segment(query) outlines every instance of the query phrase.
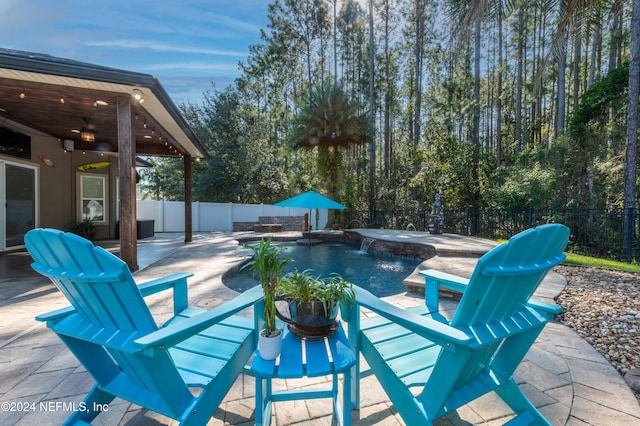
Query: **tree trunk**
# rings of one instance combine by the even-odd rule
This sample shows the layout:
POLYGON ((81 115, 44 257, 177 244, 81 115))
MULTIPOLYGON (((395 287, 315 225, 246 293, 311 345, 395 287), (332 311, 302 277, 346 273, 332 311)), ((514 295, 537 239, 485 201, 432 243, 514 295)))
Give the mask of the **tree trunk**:
POLYGON ((556 136, 559 138, 564 134, 565 124, 565 116, 566 96, 565 79, 566 73, 565 69, 566 61, 566 39, 563 35, 560 44, 557 61, 558 67, 558 72, 557 85, 558 89, 557 98, 557 106, 556 113, 557 117, 555 129, 556 136))
POLYGON ((502 163, 502 117, 503 113, 502 109, 503 73, 504 68, 503 59, 503 19, 502 21, 503 13, 501 6, 498 15, 498 67, 497 100, 496 109, 497 107, 496 136, 496 166, 500 167, 502 163))
MULTIPOLYGON (((425 10, 424 0, 415 0, 415 29, 416 33, 415 46, 415 68, 414 72, 415 84, 414 117, 413 148, 412 147, 413 158, 416 159, 421 132, 422 81, 422 75, 424 44, 424 8, 425 10)), ((414 161, 413 172, 413 176, 416 176, 419 170, 419 165, 414 161)), ((413 185, 412 194, 412 199, 417 200, 417 188, 413 185)))
POLYGON ((391 57, 389 49, 389 41, 390 35, 389 26, 390 4, 389 0, 385 0, 384 7, 384 29, 385 33, 384 42, 385 70, 385 74, 386 84, 384 102, 384 175, 385 179, 389 179, 390 173, 391 137, 390 113, 391 105, 391 87, 393 83, 390 74, 390 65, 391 57))
POLYGON ((369 0, 369 72, 369 103, 372 134, 370 135, 369 152, 370 171, 369 178, 369 209, 372 215, 375 211, 375 153, 375 132, 373 131, 375 124, 375 108, 374 85, 374 51, 373 4, 373 0, 369 0))
MULTIPOLYGON (((637 208, 637 152, 638 130, 638 107, 640 91, 640 2, 634 1, 631 24, 631 56, 629 74, 627 137, 624 174, 625 178, 624 191, 624 205, 625 210, 623 232, 623 237, 627 243, 631 243, 626 238, 631 237, 633 224, 631 222, 626 209, 637 208)), ((632 253, 628 253, 629 260, 632 253)))
POLYGON ((475 23, 474 46, 474 84, 473 97, 474 101, 473 120, 472 142, 475 146, 480 144, 479 136, 480 132, 479 126, 480 120, 480 82, 481 36, 481 20, 479 16, 475 23))
POLYGON ((599 54, 601 47, 601 31, 602 33, 601 16, 599 12, 598 12, 595 25, 592 43, 592 48, 591 53, 588 86, 587 88, 591 86, 599 75, 600 67, 599 60, 599 54))
POLYGON ((520 7, 518 14, 518 24, 519 28, 518 41, 518 45, 516 93, 515 129, 515 141, 516 145, 515 147, 516 161, 518 161, 518 157, 521 151, 522 135, 522 91, 523 69, 524 33, 524 16, 525 12, 524 5, 520 7))
POLYGON ((577 109, 579 104, 580 86, 580 72, 581 54, 582 44, 581 39, 582 35, 580 31, 576 31, 576 38, 574 47, 574 51, 573 92, 573 110, 577 109))

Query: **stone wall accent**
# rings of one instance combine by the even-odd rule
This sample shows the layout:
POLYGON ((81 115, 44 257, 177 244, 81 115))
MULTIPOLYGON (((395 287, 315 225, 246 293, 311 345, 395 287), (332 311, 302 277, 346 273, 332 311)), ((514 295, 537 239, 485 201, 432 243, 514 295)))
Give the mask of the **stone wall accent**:
POLYGON ((304 216, 259 216, 259 224, 261 225, 278 224, 282 225, 282 231, 302 231, 304 222, 304 216))
POLYGON ((233 232, 253 231, 253 226, 257 224, 257 222, 233 222, 233 232))
POLYGON ((282 232, 283 228, 281 224, 273 223, 268 223, 264 224, 258 224, 254 225, 253 230, 256 232, 265 232, 269 233, 278 232, 282 232))
MULTIPOLYGON (((424 260, 432 258, 438 254, 435 248, 429 245, 408 242, 386 241, 375 239, 373 243, 370 245, 368 250, 382 252, 400 256, 414 257, 419 258, 424 260)), ((365 237, 356 232, 344 230, 343 241, 355 244, 360 244, 365 237)))
MULTIPOLYGON (((233 232, 255 231, 257 225, 281 225, 281 231, 302 231, 304 223, 304 216, 260 216, 257 222, 233 222, 233 232)), ((270 232, 266 226, 261 226, 257 229, 261 229, 265 232, 270 232)))

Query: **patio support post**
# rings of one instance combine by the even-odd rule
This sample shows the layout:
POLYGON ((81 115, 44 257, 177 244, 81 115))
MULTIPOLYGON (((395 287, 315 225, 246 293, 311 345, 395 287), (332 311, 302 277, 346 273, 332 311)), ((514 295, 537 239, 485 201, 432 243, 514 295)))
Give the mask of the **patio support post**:
POLYGON ((192 159, 190 155, 185 155, 184 160, 185 191, 185 242, 192 242, 192 231, 193 227, 192 222, 192 159))
POLYGON ((138 267, 137 256, 137 233, 135 187, 136 183, 135 162, 136 145, 132 120, 132 98, 118 96, 117 101, 117 118, 119 182, 119 192, 120 196, 119 219, 120 257, 129 267, 131 271, 136 271, 138 267))

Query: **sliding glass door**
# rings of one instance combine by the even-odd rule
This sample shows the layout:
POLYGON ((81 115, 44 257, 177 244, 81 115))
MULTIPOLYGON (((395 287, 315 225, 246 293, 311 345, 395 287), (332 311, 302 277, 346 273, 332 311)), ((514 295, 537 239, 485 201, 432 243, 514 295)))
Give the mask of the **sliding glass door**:
POLYGON ((36 226, 37 203, 36 190, 36 175, 37 169, 32 167, 0 161, 0 173, 3 183, 0 188, 0 199, 4 207, 0 216, 0 232, 2 236, 0 243, 0 250, 10 250, 24 245, 24 234, 36 226))

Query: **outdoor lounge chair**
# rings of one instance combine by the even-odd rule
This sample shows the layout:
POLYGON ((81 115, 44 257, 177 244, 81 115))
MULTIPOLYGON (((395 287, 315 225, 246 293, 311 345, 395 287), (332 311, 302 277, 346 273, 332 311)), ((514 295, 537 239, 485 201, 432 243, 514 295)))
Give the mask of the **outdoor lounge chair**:
POLYGON ((189 425, 203 425, 207 423, 255 350, 254 319, 232 315, 261 301, 262 291, 259 286, 209 311, 187 307, 187 280, 192 274, 178 273, 137 285, 125 263, 107 251, 76 235, 50 229, 34 229, 25 236, 26 247, 35 261, 32 266, 37 272, 49 278, 68 299, 73 306, 38 316, 37 320, 47 322, 47 326, 56 333, 97 382, 84 400, 83 409, 73 412, 66 424, 91 422, 116 396, 189 425), (173 290, 174 317, 162 327, 157 326, 144 300, 146 296, 168 289, 173 290), (201 392, 191 392, 190 387, 201 388, 201 392))
POLYGON ((519 389, 511 376, 545 325, 561 308, 555 305, 532 300, 532 295, 547 272, 566 258, 563 252, 568 240, 569 229, 562 225, 545 225, 520 233, 480 258, 471 277, 467 279, 432 270, 426 270, 425 305, 413 310, 404 310, 386 303, 364 290, 357 288, 357 306, 347 314, 350 321, 350 338, 354 347, 362 353, 371 370, 364 372, 354 371, 352 384, 353 406, 359 407, 359 378, 374 373, 402 418, 409 425, 426 425, 493 390, 514 412, 513 424, 550 424, 519 389), (438 286, 444 286, 462 292, 462 297, 450 322, 438 312, 438 286), (367 308, 379 315, 360 320, 359 307, 367 308))

